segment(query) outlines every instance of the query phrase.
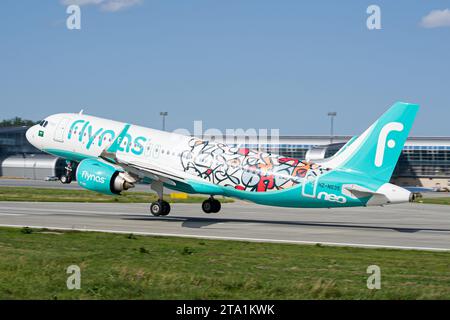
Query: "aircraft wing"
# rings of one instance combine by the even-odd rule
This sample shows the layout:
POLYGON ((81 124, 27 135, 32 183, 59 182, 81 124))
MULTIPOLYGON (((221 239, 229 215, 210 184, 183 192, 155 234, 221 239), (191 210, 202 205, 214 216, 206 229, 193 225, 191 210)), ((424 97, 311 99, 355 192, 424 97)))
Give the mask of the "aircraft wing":
POLYGON ((174 186, 180 183, 189 186, 185 179, 179 175, 180 174, 168 168, 161 167, 147 162, 142 161, 142 159, 129 155, 124 154, 122 153, 118 154, 119 148, 121 143, 125 137, 131 125, 127 123, 114 141, 100 154, 100 158, 106 161, 119 166, 132 175, 137 178, 147 177, 148 178, 155 181, 161 181, 166 184, 174 186))
POLYGON ((100 158, 113 164, 118 165, 131 174, 136 176, 143 177, 141 176, 147 177, 155 181, 163 181, 161 182, 174 186, 178 184, 176 183, 188 184, 187 181, 176 172, 168 168, 161 167, 150 163, 149 162, 145 162, 138 158, 121 154, 119 155, 115 152, 109 152, 105 150, 101 153, 100 158))

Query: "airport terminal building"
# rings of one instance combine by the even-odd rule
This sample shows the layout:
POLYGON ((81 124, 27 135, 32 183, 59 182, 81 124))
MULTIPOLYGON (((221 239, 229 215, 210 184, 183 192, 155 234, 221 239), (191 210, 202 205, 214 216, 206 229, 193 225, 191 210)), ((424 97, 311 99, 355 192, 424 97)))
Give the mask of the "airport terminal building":
MULTIPOLYGON (((413 186, 442 189, 449 188, 450 184, 450 137, 411 137, 407 141, 392 178, 392 182, 404 186, 413 186)), ((28 143, 25 137, 26 127, 15 127, 11 128, 0 128, 0 176, 36 179, 43 179, 47 176, 59 176, 63 174, 65 163, 63 159, 57 159, 51 155, 46 155, 28 143)), ((336 136, 332 138, 328 136, 280 136, 276 143, 269 143, 265 142, 253 144, 244 143, 245 147, 278 154, 288 157, 311 160, 315 160, 327 158, 334 155, 352 136, 336 136)), ((246 141, 242 140, 238 137, 235 141, 246 141)))
POLYGON ((28 142, 26 138, 25 133, 28 127, 16 127, 0 128, 0 177, 22 178, 38 180, 42 180, 49 176, 60 176, 64 173, 65 161, 43 153, 28 142))

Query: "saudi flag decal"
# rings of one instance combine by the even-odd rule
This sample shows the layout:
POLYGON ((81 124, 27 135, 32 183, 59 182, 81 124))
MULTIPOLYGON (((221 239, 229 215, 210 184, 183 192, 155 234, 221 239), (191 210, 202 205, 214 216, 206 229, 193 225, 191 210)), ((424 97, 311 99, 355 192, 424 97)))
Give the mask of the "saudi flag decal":
POLYGON ((44 135, 44 131, 40 130, 38 133, 39 138, 40 137, 43 137, 44 135))

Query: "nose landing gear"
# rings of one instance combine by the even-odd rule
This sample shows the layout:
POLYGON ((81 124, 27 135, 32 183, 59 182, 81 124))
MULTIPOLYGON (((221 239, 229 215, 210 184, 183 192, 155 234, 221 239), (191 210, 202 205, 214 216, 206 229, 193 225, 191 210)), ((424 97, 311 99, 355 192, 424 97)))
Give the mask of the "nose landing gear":
POLYGON ((221 202, 215 199, 211 196, 209 199, 205 200, 202 204, 202 209, 205 213, 209 214, 211 213, 215 213, 219 212, 221 208, 221 202))
POLYGON ((71 161, 66 161, 65 174, 60 177, 60 179, 61 183, 66 184, 70 184, 72 181, 72 177, 73 165, 71 161))

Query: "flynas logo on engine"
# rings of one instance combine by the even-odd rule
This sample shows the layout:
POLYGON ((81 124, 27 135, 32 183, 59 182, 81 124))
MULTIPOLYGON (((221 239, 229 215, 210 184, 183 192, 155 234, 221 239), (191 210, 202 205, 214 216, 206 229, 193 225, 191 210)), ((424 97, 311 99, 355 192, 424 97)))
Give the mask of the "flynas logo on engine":
POLYGON ((106 178, 92 173, 87 172, 89 171, 84 170, 82 173, 82 178, 88 182, 92 182, 92 181, 103 184, 105 183, 106 178))
POLYGON ((386 148, 386 146, 391 149, 395 148, 396 144, 395 140, 391 138, 388 142, 388 136, 392 131, 402 132, 404 128, 404 124, 397 122, 390 122, 383 127, 380 132, 378 140, 375 158, 375 166, 380 167, 383 165, 386 148))
MULTIPOLYGON (((102 128, 94 129, 92 125, 89 121, 81 120, 75 120, 72 124, 69 130, 68 135, 68 140, 72 140, 72 137, 78 138, 78 140, 81 144, 85 136, 87 138, 87 142, 84 147, 88 150, 95 144, 99 147, 103 145, 107 145, 116 138, 116 132, 112 130, 102 128)), ((118 146, 118 150, 124 152, 130 152, 136 155, 141 155, 144 150, 144 145, 147 140, 145 137, 139 136, 134 138, 134 137, 127 133, 121 141, 125 141, 127 143, 125 145, 121 144, 118 146)))

